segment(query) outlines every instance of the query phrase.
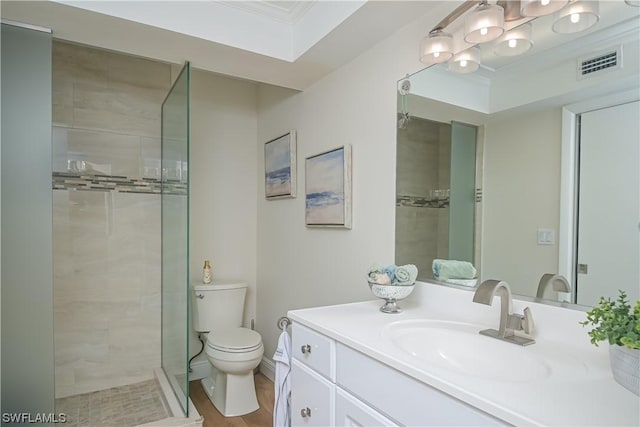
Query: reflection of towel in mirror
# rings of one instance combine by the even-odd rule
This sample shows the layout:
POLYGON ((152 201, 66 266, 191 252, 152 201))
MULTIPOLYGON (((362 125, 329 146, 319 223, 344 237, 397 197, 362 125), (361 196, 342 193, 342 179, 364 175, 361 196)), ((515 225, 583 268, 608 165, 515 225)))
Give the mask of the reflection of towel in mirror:
POLYGON ((450 260, 435 259, 432 264, 433 275, 436 280, 459 279, 472 279, 476 277, 477 272, 474 266, 470 263, 466 261, 450 260))
POLYGON ((290 427, 291 423, 290 392, 291 388, 290 383, 291 359, 291 339, 287 332, 283 331, 279 337, 277 349, 273 357, 275 364, 275 379, 274 383, 275 393, 275 401, 273 415, 273 427, 290 427))
POLYGON ((444 280, 444 282, 452 284, 471 287, 475 287, 477 283, 477 279, 455 279, 451 278, 453 279, 448 279, 444 280))
POLYGON ((415 281, 417 277, 418 271, 416 266, 412 264, 406 264, 408 265, 399 266, 395 272, 396 282, 394 282, 398 285, 412 285, 415 281))

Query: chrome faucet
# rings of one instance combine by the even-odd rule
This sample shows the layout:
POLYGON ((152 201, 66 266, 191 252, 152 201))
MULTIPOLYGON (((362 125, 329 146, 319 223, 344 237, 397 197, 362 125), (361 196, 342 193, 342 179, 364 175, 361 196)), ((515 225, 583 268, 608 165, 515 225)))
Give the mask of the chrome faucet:
POLYGON ((543 298, 546 289, 551 283, 553 291, 558 292, 562 292, 567 293, 571 292, 571 287, 568 281, 564 276, 560 275, 556 275, 547 273, 542 276, 539 283, 536 296, 538 298, 543 298))
POLYGON ((495 280, 486 280, 477 287, 473 298, 473 302, 479 303, 487 305, 492 305, 493 297, 497 294, 501 299, 500 322, 498 330, 492 329, 482 330, 478 333, 505 341, 524 346, 536 343, 533 339, 515 335, 514 331, 522 331, 528 335, 532 334, 534 329, 533 319, 529 307, 525 308, 523 315, 511 313, 511 304, 512 300, 510 288, 506 282, 495 280))

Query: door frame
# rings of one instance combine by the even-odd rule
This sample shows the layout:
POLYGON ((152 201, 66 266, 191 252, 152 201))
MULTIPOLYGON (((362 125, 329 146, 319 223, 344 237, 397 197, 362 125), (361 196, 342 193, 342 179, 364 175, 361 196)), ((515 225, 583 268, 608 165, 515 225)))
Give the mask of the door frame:
POLYGON ((567 105, 562 108, 561 166, 560 211, 558 239, 558 273, 566 278, 571 285, 571 302, 576 304, 576 275, 575 271, 577 246, 577 214, 578 156, 577 147, 579 134, 578 123, 578 118, 580 114, 596 110, 636 101, 640 101, 640 97, 637 89, 631 89, 567 105))

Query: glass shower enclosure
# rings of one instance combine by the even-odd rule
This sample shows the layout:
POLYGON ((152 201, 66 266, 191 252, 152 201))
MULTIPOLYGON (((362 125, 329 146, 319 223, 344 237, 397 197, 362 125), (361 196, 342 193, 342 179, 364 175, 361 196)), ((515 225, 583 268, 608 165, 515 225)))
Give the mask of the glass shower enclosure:
POLYGON ((189 228, 189 175, 188 170, 189 148, 189 90, 190 66, 187 61, 162 105, 161 165, 162 175, 161 206, 161 278, 161 324, 162 328, 161 355, 162 368, 186 416, 188 416, 189 388, 188 368, 189 328, 189 270, 188 266, 189 228))

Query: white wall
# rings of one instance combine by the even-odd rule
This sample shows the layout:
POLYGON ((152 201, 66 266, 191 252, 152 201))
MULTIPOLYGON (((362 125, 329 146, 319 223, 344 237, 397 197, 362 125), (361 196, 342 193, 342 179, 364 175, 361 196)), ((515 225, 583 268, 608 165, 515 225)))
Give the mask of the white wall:
POLYGON ((259 94, 258 135, 258 289, 259 293, 257 330, 262 334, 265 345, 265 356, 271 358, 275 350, 279 332, 276 326, 277 319, 291 309, 373 299, 366 282, 366 272, 372 263, 394 263, 396 112, 396 82, 407 73, 412 73, 422 67, 417 58, 418 44, 426 29, 432 27, 440 15, 437 13, 417 20, 301 93, 270 87, 262 87, 259 94), (351 144, 353 148, 353 224, 352 230, 334 229, 308 229, 304 225, 305 203, 304 196, 305 178, 304 158, 344 144, 351 144), (294 199, 264 200, 264 185, 263 144, 291 129, 298 130, 298 197, 294 199))
MULTIPOLYGON (((239 280, 248 282, 249 286, 245 311, 245 325, 250 326, 250 320, 256 318, 256 216, 258 192, 257 153, 255 143, 257 139, 257 84, 198 70, 191 70, 191 121, 190 160, 190 276, 192 282, 201 282, 204 258, 211 260, 214 281, 239 280)), ((191 355, 196 354, 201 347, 196 334, 191 332, 191 355)), ((198 360, 204 359, 202 354, 198 360)))
POLYGON ((559 186, 560 178, 561 131, 562 116, 560 107, 489 122, 485 128, 484 172, 482 266, 482 279, 505 279, 515 294, 535 295, 539 279, 545 273, 558 273, 559 186), (555 229, 556 243, 552 245, 537 245, 537 228, 555 229))

